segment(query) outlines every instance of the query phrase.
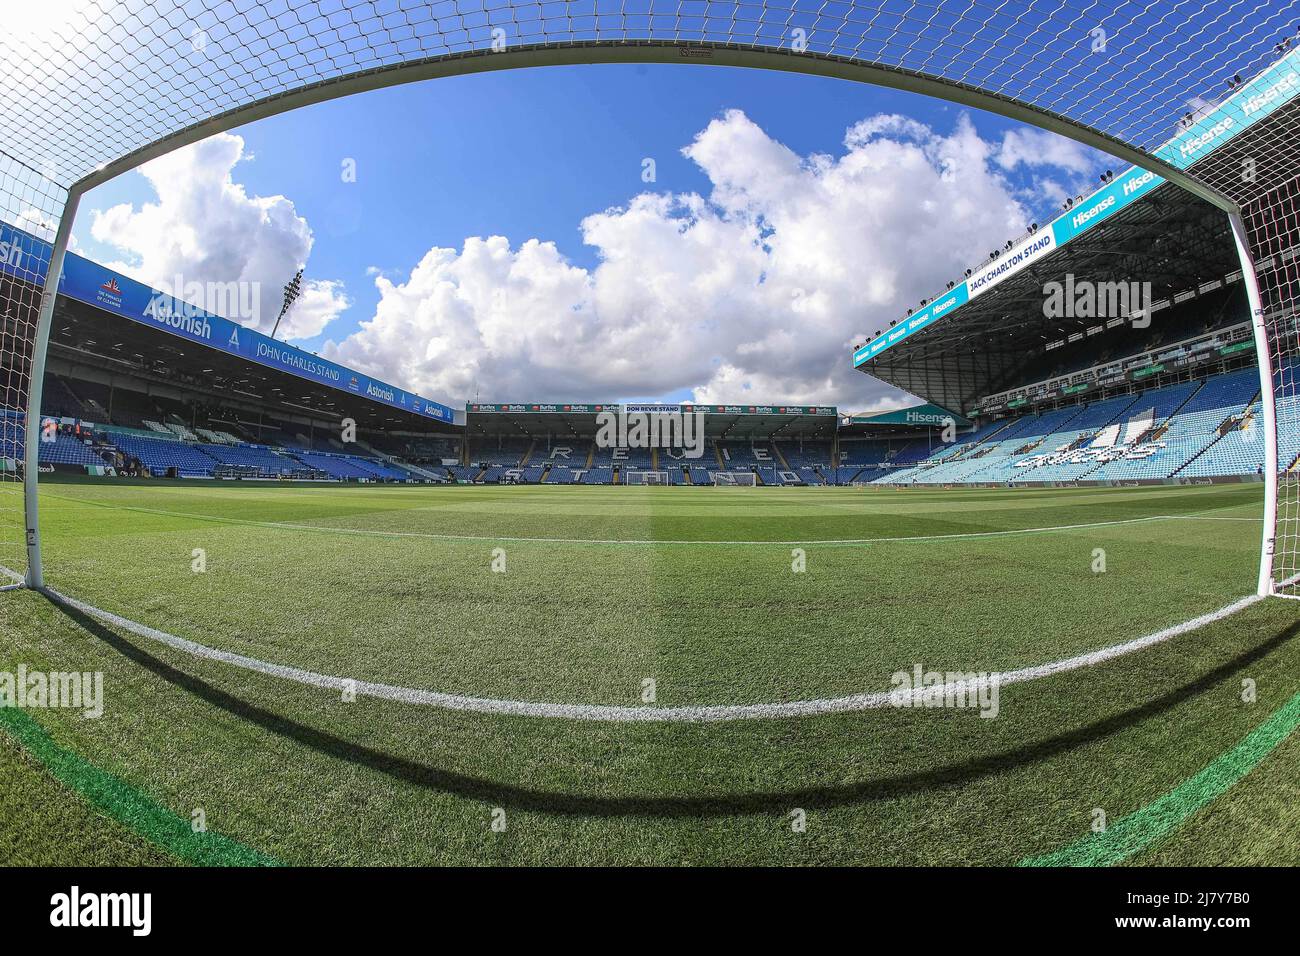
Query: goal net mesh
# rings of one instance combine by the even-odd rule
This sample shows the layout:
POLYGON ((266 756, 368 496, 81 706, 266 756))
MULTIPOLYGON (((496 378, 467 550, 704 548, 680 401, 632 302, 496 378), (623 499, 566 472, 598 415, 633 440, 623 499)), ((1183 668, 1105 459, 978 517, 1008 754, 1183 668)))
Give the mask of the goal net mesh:
POLYGON ((669 483, 668 473, 664 471, 629 471, 626 475, 625 483, 631 485, 665 485, 669 483))
MULTIPOLYGON (((1300 475, 1295 468, 1300 451, 1300 264, 1296 258, 1300 245, 1300 179, 1293 178, 1244 206, 1243 219, 1256 256, 1264 325, 1267 332, 1275 400, 1278 485, 1276 494, 1277 512, 1272 577, 1276 591, 1295 596, 1300 578, 1300 475)), ((1266 441, 1270 439, 1261 428, 1260 434, 1266 441)))
MULTIPOLYGON (((1124 0, 1103 4, 1025 0, 849 0, 840 4, 797 0, 574 0, 562 3, 466 0, 59 0, 49 3, 8 3, 0 13, 0 220, 44 235, 54 232, 69 188, 83 188, 160 152, 255 114, 238 112, 259 103, 257 116, 383 84, 386 70, 415 66, 424 77, 493 67, 483 57, 514 66, 583 59, 585 48, 603 47, 610 58, 641 56, 685 62, 733 62, 753 50, 772 57, 766 65, 797 66, 794 57, 816 59, 818 69, 845 73, 857 64, 877 68, 893 82, 920 80, 988 94, 1028 116, 1093 132, 1119 149, 1150 152, 1170 138, 1177 118, 1223 96, 1225 80, 1250 76, 1287 54, 1300 17, 1295 4, 1255 0, 1124 0)), ((1189 169, 1193 178, 1217 187, 1246 210, 1251 246, 1261 266, 1262 300, 1284 441, 1294 417, 1295 309, 1295 131, 1276 124, 1271 141, 1243 135, 1256 149, 1253 178, 1244 184, 1235 147, 1189 169)), ((10 270, 0 270, 4 281, 2 460, 16 462, 31 371, 38 293, 10 270)), ((1290 445, 1279 450, 1285 477, 1279 505, 1277 580, 1296 574, 1300 513, 1290 445)), ((0 564, 22 566, 22 523, 15 467, 8 463, 0 483, 0 564)))
POLYGON ((1026 0, 851 0, 834 4, 801 0, 569 0, 563 3, 502 0, 61 0, 44 4, 7 4, 0 39, 0 144, 35 170, 50 162, 64 184, 170 134, 251 103, 353 75, 438 58, 488 56, 521 48, 607 43, 707 43, 841 58, 961 84, 1063 116, 1147 150, 1162 142, 1187 103, 1221 90, 1225 78, 1252 70, 1274 57, 1279 36, 1295 34, 1295 5, 1264 0, 1125 0, 1104 4, 1026 0))
POLYGON ((26 409, 32 381, 33 350, 43 284, 50 256, 50 247, 67 192, 37 171, 0 152, 0 586, 19 581, 26 568, 26 546, 23 474, 27 428, 26 409))
POLYGON ((756 486, 756 475, 751 472, 713 472, 713 485, 718 486, 756 486))
MULTIPOLYGON (((1295 99, 1273 112, 1190 169, 1198 178, 1237 202, 1259 286, 1259 322, 1264 332, 1264 350, 1271 368, 1272 395, 1276 414, 1275 434, 1271 435, 1263 425, 1265 395, 1262 389, 1251 410, 1261 425, 1246 432, 1252 443, 1275 443, 1278 474, 1271 576, 1275 592, 1293 597, 1300 593, 1300 475, 1296 465, 1300 450, 1300 259, 1300 99, 1295 99)), ((1293 65, 1266 91, 1296 94, 1300 81, 1300 46, 1284 44, 1281 51, 1293 65)), ((1257 461, 1265 460, 1261 450, 1251 449, 1257 461)))

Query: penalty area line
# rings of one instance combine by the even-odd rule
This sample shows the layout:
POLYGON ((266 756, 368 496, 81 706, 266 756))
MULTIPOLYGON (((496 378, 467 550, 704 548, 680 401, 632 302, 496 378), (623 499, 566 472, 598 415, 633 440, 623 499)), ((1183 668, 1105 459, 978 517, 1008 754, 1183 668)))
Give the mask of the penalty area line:
POLYGON ((458 711, 512 716, 620 723, 699 723, 812 716, 914 705, 932 697, 968 695, 989 687, 1026 682, 1092 666, 1145 649, 1226 618, 1265 599, 1255 594, 1184 622, 1123 643, 1052 662, 904 692, 898 690, 863 693, 841 697, 774 703, 656 707, 549 703, 473 697, 332 676, 213 648, 148 626, 46 588, 41 591, 53 601, 150 640, 189 655, 313 687, 415 705, 458 711))

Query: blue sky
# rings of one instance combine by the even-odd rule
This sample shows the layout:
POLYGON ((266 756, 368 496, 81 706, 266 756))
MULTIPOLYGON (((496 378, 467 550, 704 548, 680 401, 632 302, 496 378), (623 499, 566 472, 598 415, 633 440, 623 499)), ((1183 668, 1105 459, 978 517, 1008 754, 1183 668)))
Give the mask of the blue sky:
MULTIPOLYGON (((981 141, 995 145, 1023 126, 1000 117, 897 91, 828 79, 713 66, 560 66, 445 79, 363 94, 274 117, 234 131, 244 140, 244 154, 231 176, 251 197, 286 196, 314 236, 306 276, 340 283, 350 303, 324 330, 295 343, 315 351, 342 341, 375 315, 381 299, 371 266, 402 284, 431 247, 462 248, 467 237, 505 236, 513 250, 531 238, 554 242, 566 263, 593 273, 601 263, 599 250, 583 242, 582 219, 612 207, 625 208, 639 192, 712 195, 717 175, 681 153, 712 123, 737 110, 770 139, 805 160, 815 154, 844 157, 846 130, 867 117, 897 113, 943 136, 952 135, 964 113, 981 141), (655 160, 656 182, 642 182, 643 160, 655 160), (356 182, 343 182, 343 162, 356 161, 356 182)), ((1060 207, 1043 178, 1066 187, 1095 181, 1095 171, 1119 164, 1068 143, 1076 168, 1005 163, 988 174, 1033 217, 1043 219, 1060 207), (1085 172, 1076 167, 1080 155, 1090 164, 1085 172)), ((157 199, 153 184, 136 171, 85 196, 75 232, 79 251, 103 262, 139 262, 139 252, 107 245, 90 233, 94 211, 125 203, 137 210, 157 199)), ((524 385, 492 382, 490 353, 472 379, 483 400, 575 400, 610 397, 607 383, 576 383, 572 394, 515 395, 524 385)), ((387 368, 371 353, 372 367, 399 383, 454 402, 475 397, 450 391, 467 388, 470 377, 442 383, 429 369, 387 368)), ((700 382, 668 377, 640 382, 638 392, 613 398, 691 398, 700 382)), ((1002 212, 969 251, 969 265, 1013 233, 1002 212)), ((924 208, 925 196, 907 197, 909 181, 898 181, 896 202, 917 202, 918 229, 939 226, 943 211, 924 208)), ((902 298, 859 320, 861 330, 902 310, 902 298)), ((923 269, 925 283, 956 276, 956 260, 938 271, 923 269)), ((790 401, 803 395, 752 395, 751 400, 790 401)), ((544 375, 547 390, 564 387, 562 378, 544 375)), ((735 361, 735 355, 718 354, 715 368, 735 361)), ((920 284, 930 294, 942 287, 920 284)))

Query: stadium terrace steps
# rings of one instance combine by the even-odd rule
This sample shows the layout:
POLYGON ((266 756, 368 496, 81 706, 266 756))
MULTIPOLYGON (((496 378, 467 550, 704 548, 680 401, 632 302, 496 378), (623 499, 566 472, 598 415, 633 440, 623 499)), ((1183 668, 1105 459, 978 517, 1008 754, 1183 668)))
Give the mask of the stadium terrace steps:
MULTIPOLYGON (((348 457, 304 452, 300 452, 294 456, 297 461, 310 468, 338 479, 372 479, 376 477, 375 473, 357 461, 348 457)), ((285 461, 285 467, 289 467, 291 462, 285 461)))
MULTIPOLYGON (((139 426, 103 424, 86 440, 64 434, 41 452, 41 463, 86 466, 118 464, 118 454, 135 458, 155 476, 174 472, 185 477, 310 477, 349 481, 440 481, 566 484, 626 484, 630 471, 655 470, 675 485, 712 486, 718 471, 752 473, 760 485, 1061 483, 1255 475, 1263 466, 1257 370, 1247 368, 1199 380, 988 422, 946 444, 934 446, 932 436, 900 439, 838 437, 832 441, 794 438, 705 440, 702 458, 688 459, 659 449, 602 449, 587 439, 540 439, 501 436, 451 439, 414 439, 380 435, 376 444, 341 444, 330 435, 301 434, 298 425, 266 420, 246 426, 219 421, 199 408, 136 393, 122 402, 126 418, 139 426), (425 454, 428 464, 406 463, 399 453, 425 454), (177 407, 188 415, 192 428, 176 418, 177 407), (454 459, 465 463, 448 466, 441 462, 454 459)), ((1300 461, 1300 398, 1279 398, 1279 461, 1284 469, 1300 461)), ((56 412, 90 405, 63 383, 51 387, 56 412)), ((1294 375, 1298 369, 1287 367, 1279 374, 1294 375)), ((233 411, 217 410, 233 421, 233 411)))
POLYGON ((163 425, 182 440, 187 441, 196 442, 200 440, 196 434, 183 424, 168 422, 163 425))
MULTIPOLYGON (((1137 402, 1139 396, 1122 396, 1076 408, 1075 414, 1057 418, 1058 425, 1068 423, 1070 428, 1053 432, 1039 454, 1049 456, 1075 449, 1081 443, 1089 443, 1097 433, 1113 426, 1118 431, 1123 419, 1137 402)), ((1044 461, 1024 468, 1020 463, 1031 460, 1036 456, 1017 455, 1014 450, 1010 455, 975 473, 975 481, 1001 482, 1020 480, 1063 480, 1080 477, 1095 466, 1095 461, 1072 461, 1056 463, 1044 461), (1032 477, 1025 478, 1032 470, 1032 477)))
POLYGON ((1197 450, 1194 445, 1185 444, 1165 448, 1144 440, 1154 432, 1164 427, 1171 415, 1183 407, 1202 387, 1201 382, 1190 382, 1142 393, 1099 433, 1090 439, 1088 435, 1082 434, 1071 442, 1068 452, 1110 446, 1140 446, 1144 449, 1139 457, 1129 454, 1110 460, 1096 459, 1045 465, 1056 470, 1043 472, 1032 467, 1025 470, 1028 480, 1050 480, 1046 476, 1054 474, 1072 475, 1077 479, 1104 480, 1169 478, 1188 453, 1195 454, 1197 450))
MULTIPOLYGON (((358 440, 353 443, 356 448, 367 453, 371 457, 355 456, 362 466, 370 469, 379 477, 390 477, 396 480, 408 480, 414 476, 441 481, 443 476, 438 476, 425 469, 403 461, 367 442, 358 440)), ((330 444, 347 454, 345 445, 330 438, 330 444)))
POLYGON ((1196 455, 1191 457, 1175 474, 1184 477, 1200 477, 1261 474, 1264 467, 1265 453, 1258 401, 1254 399, 1241 415, 1196 455))
MULTIPOLYGON (((105 442, 102 448, 87 446, 87 453, 68 463, 102 465, 110 462, 100 451, 116 458, 117 454, 134 458, 155 477, 165 476, 173 468, 181 478, 212 478, 226 469, 241 477, 305 477, 313 473, 341 480, 373 480, 408 481, 413 473, 393 463, 361 456, 286 450, 241 443, 185 442, 174 430, 164 433, 110 426, 92 434, 105 442)), ((74 444, 85 444, 70 438, 74 444)))
MULTIPOLYGON (((42 464, 78 465, 104 467, 110 463, 93 444, 69 434, 57 432, 52 441, 42 441, 39 446, 38 461, 42 464)), ((25 441, 25 429, 19 428, 19 444, 25 441)), ((105 447, 106 451, 112 451, 111 447, 105 447)))
POLYGON ((157 477, 165 476, 172 467, 182 477, 211 477, 219 462, 200 447, 182 442, 174 434, 171 438, 148 437, 119 430, 108 431, 109 440, 123 453, 137 459, 152 474, 157 477))
MULTIPOLYGON (((986 446, 983 450, 979 447, 992 439, 1001 437, 1014 422, 1005 420, 988 423, 958 437, 954 443, 936 450, 926 459, 917 463, 916 467, 899 477, 908 478, 922 474, 926 475, 927 479, 942 480, 945 473, 950 472, 957 467, 956 463, 963 458, 969 462, 971 455, 988 451, 986 446), (945 472, 938 471, 942 466, 945 472)), ((872 479, 878 481, 889 473, 873 474, 872 479)))
MULTIPOLYGON (((1246 370, 1039 414, 1031 413, 988 426, 901 469, 888 469, 873 480, 882 484, 964 484, 1168 479, 1175 476, 1248 475, 1262 470, 1263 444, 1251 437, 1259 433, 1247 426, 1259 392, 1256 370, 1246 370)), ((1300 438, 1288 436, 1289 444, 1279 437, 1280 460, 1291 460, 1300 454, 1300 438), (1283 459, 1283 444, 1290 457, 1283 459)), ((913 455, 910 447, 885 464, 895 464, 913 455)))
POLYGON ((203 450, 222 465, 234 467, 257 468, 262 476, 272 476, 287 475, 299 470, 299 463, 286 455, 278 453, 266 447, 251 445, 236 445, 232 446, 207 446, 203 450))

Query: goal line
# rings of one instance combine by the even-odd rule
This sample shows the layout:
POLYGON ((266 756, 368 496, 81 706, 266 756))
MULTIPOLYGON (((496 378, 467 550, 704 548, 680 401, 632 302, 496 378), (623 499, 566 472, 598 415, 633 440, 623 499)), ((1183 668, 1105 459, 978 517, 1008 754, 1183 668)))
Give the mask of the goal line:
POLYGON ((1142 637, 1069 658, 907 692, 900 698, 898 690, 869 692, 833 698, 736 705, 709 705, 668 707, 571 704, 472 697, 335 676, 271 662, 212 647, 167 633, 70 597, 45 586, 40 590, 53 602, 191 656, 323 689, 434 708, 478 713, 616 723, 705 723, 801 717, 913 706, 927 697, 965 694, 984 687, 1028 682, 1097 665, 1158 644, 1224 619, 1266 599, 1258 594, 1248 595, 1218 609, 1142 637))

